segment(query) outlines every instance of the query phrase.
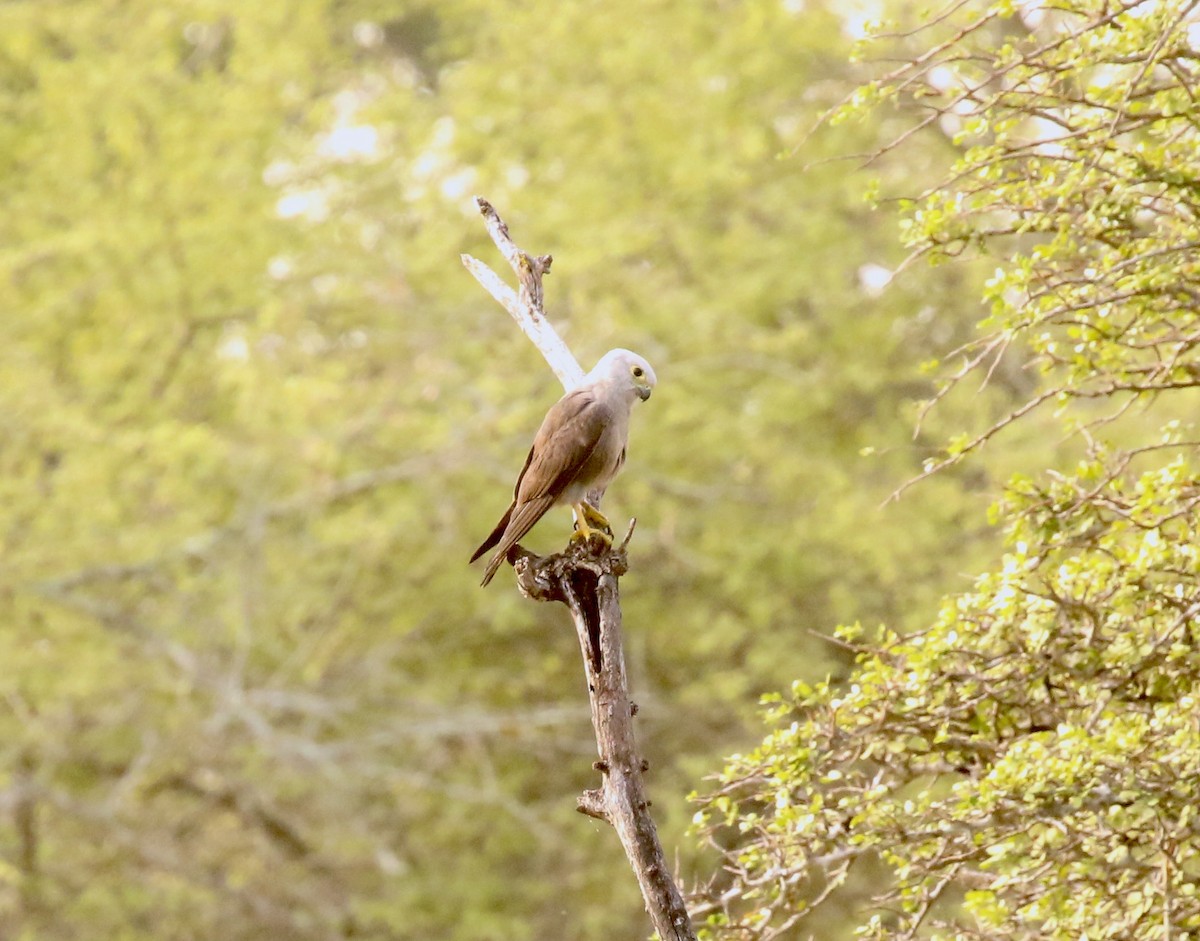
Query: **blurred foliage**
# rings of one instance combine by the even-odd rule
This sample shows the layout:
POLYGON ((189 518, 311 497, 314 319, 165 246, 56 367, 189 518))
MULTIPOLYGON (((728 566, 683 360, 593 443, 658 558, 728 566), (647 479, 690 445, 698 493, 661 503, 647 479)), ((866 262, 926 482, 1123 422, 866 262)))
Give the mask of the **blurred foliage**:
POLYGON ((776 729, 753 753, 733 757, 698 819, 710 839, 725 848, 733 875, 710 910, 717 933, 738 938, 782 937, 864 865, 886 889, 854 915, 865 938, 1041 939, 1159 939, 1195 936, 1200 929, 1200 829, 1195 818, 1200 749, 1200 607, 1196 398, 1198 359, 1200 124, 1200 25, 1193 3, 1071 3, 1051 7, 951 4, 913 31, 902 20, 883 46, 899 66, 867 89, 841 117, 886 101, 955 136, 962 152, 943 180, 909 205, 907 238, 916 252, 937 259, 976 247, 994 258, 995 270, 983 289, 992 309, 943 392, 1012 358, 1036 371, 1040 382, 1008 415, 951 444, 929 469, 953 466, 1050 404, 1085 449, 1081 459, 1013 475, 992 514, 1006 528, 1009 551, 968 593, 948 597, 937 620, 918 632, 883 631, 869 643, 855 626, 841 632, 858 659, 845 683, 798 683, 769 710, 776 729))
MULTIPOLYGON (((910 441, 916 403, 932 391, 914 365, 964 342, 982 310, 962 299, 976 269, 967 263, 887 283, 901 256, 890 224, 861 200, 869 181, 842 157, 875 149, 903 124, 899 113, 806 136, 808 128, 866 76, 848 61, 854 23, 835 4, 296 0, 284 3, 20 0, 0 5, 0 396, 0 664, 0 936, 27 939, 605 938, 643 933, 641 905, 612 833, 573 812, 594 753, 578 658, 563 612, 525 603, 500 579, 485 593, 464 561, 502 510, 531 433, 559 390, 536 353, 458 265, 459 252, 494 258, 469 199, 477 191, 495 202, 524 248, 557 256, 547 306, 585 366, 612 345, 634 347, 656 364, 660 391, 636 418, 628 468, 605 507, 640 519, 625 596, 630 666, 666 844, 678 843, 688 814, 683 795, 750 731, 761 693, 848 669, 847 652, 810 632, 852 618, 911 627, 988 554, 982 507, 995 478, 1047 451, 1040 428, 1014 432, 995 461, 945 473, 883 510, 881 501, 934 454, 928 442, 1002 418, 1031 388, 1024 372, 999 368, 985 391, 953 399, 910 441)), ((934 136, 878 170, 886 186, 918 190, 949 157, 947 140, 934 136)), ((532 534, 532 547, 552 550, 567 536, 566 512, 532 534)), ((683 848, 683 870, 706 875, 714 859, 683 848)))

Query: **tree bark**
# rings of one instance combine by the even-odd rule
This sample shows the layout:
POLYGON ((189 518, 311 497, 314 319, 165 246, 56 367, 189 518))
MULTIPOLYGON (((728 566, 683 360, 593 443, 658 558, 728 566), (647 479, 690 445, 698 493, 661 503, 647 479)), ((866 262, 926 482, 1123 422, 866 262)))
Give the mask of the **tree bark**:
POLYGON ((564 602, 570 612, 581 648, 599 758, 593 765, 602 775, 601 787, 585 791, 577 800, 577 809, 583 814, 607 821, 615 829, 641 889, 647 912, 659 937, 665 941, 696 941, 687 909, 665 860, 643 781, 648 765, 637 750, 633 724, 636 706, 629 698, 623 648, 619 577, 627 571, 626 541, 615 549, 596 541, 571 546, 564 552, 542 558, 514 549, 518 588, 531 600, 564 602))
MULTIPOLYGON (((695 941, 695 934, 681 895, 666 864, 642 778, 648 766, 637 751, 633 727, 636 706, 630 701, 624 659, 618 578, 627 571, 626 549, 633 525, 623 543, 616 547, 597 539, 572 544, 563 552, 542 558, 516 547, 509 551, 521 592, 533 600, 564 602, 571 614, 581 647, 599 758, 593 765, 602 774, 601 787, 585 791, 576 801, 579 812, 607 821, 616 831, 638 882, 654 928, 663 941, 695 941)), ((504 223, 486 199, 475 198, 490 235, 515 271, 520 285, 519 295, 478 259, 463 254, 463 263, 482 285, 507 309, 569 390, 585 374, 546 318, 543 309, 542 275, 549 271, 551 256, 530 256, 514 244, 504 223)), ((597 506, 599 495, 588 495, 597 506)))

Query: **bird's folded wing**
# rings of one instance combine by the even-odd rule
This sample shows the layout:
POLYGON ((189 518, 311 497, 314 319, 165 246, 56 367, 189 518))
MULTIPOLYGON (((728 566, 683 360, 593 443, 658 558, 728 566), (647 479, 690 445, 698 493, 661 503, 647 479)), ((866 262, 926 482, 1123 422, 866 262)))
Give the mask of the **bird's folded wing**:
POLYGON ((523 538, 575 480, 593 455, 610 420, 610 410, 604 403, 598 401, 589 389, 581 388, 567 394, 549 410, 539 430, 514 489, 514 501, 493 531, 472 557, 473 561, 495 545, 496 549, 485 570, 483 585, 489 582, 510 548, 523 538))
POLYGON ((544 497, 557 500, 592 457, 611 418, 611 409, 595 397, 590 389, 580 388, 564 396, 548 412, 536 436, 524 469, 517 483, 514 495, 518 505, 544 497))

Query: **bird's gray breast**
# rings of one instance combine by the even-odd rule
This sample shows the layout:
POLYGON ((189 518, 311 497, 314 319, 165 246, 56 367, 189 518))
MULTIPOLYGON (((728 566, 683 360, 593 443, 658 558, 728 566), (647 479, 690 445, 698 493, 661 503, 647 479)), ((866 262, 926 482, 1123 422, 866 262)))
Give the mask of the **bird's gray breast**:
POLYGON ((629 423, 629 411, 619 407, 606 409, 603 430, 595 446, 581 467, 564 497, 563 502, 576 502, 584 498, 589 491, 605 489, 620 470, 624 462, 629 423))

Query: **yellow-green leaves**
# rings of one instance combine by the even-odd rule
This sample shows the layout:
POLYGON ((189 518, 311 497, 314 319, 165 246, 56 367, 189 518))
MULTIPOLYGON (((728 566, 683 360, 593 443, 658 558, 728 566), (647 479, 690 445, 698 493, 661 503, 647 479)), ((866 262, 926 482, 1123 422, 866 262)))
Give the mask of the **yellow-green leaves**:
POLYGON ((892 878, 873 898, 886 914, 857 906, 858 935, 865 938, 1044 939, 1155 939, 1200 932, 1200 835, 1194 809, 1200 762, 1200 427, 1196 420, 1200 346, 1197 185, 1200 180, 1200 69, 1193 54, 1194 14, 1189 4, 1144 2, 1120 6, 1081 0, 1044 8, 1025 4, 949 5, 910 34, 886 40, 902 63, 846 107, 859 111, 886 98, 916 112, 963 149, 942 182, 903 207, 905 242, 935 259, 986 250, 990 272, 978 281, 991 312, 949 386, 1021 366, 1024 403, 989 426, 948 435, 930 471, 960 462, 1044 403, 1054 403, 1064 432, 1079 442, 1056 467, 1032 466, 1013 476, 989 517, 1005 528, 1009 551, 969 591, 948 600, 926 630, 859 648, 844 683, 794 688, 793 710, 776 705, 769 718, 792 725, 728 767, 722 797, 757 809, 752 852, 734 872, 745 883, 780 885, 771 910, 778 925, 846 876, 848 860, 879 857, 892 878), (837 806, 838 816, 773 814, 757 808, 809 806, 837 806))

